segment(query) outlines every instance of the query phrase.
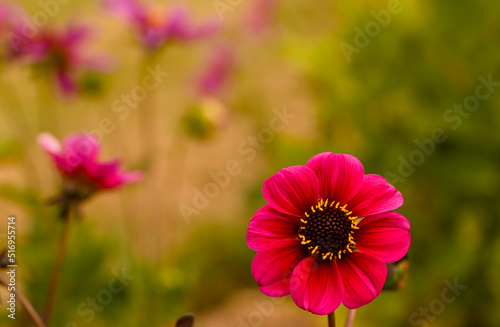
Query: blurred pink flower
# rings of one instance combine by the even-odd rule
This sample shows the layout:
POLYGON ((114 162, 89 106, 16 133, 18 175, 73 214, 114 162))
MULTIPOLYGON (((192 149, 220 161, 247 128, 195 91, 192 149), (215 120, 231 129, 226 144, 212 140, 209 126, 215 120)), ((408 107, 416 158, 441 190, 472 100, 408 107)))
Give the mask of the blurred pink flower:
POLYGON ((213 96, 220 91, 227 82, 232 72, 232 68, 234 67, 234 54, 231 48, 225 47, 217 47, 207 65, 199 76, 197 88, 198 90, 198 94, 202 96, 213 96))
POLYGON ((23 25, 20 23, 13 27, 13 34, 16 38, 16 44, 11 43, 13 56, 18 59, 26 58, 29 63, 33 64, 44 72, 52 76, 55 85, 65 94, 72 94, 78 91, 78 78, 85 72, 104 72, 110 69, 111 63, 110 57, 104 56, 86 56, 87 41, 90 39, 91 34, 89 28, 85 26, 69 25, 65 30, 56 30, 48 29, 38 30, 33 35, 27 36, 23 35, 21 29, 23 25))
POLYGON ((5 5, 0 3, 0 32, 1 34, 4 30, 6 24, 10 15, 10 11, 8 7, 5 5))
POLYGON ((252 32, 257 33, 263 33, 268 29, 272 22, 274 18, 278 4, 278 0, 251 0, 250 3, 249 8, 247 12, 245 21, 248 26, 252 32))
POLYGON ((0 2, 0 59, 3 59, 3 57, 8 57, 10 49, 9 45, 9 41, 10 33, 13 27, 13 23, 16 16, 16 10, 13 10, 12 5, 8 5, 0 2))
POLYGON ((124 20, 133 27, 141 41, 148 49, 153 50, 157 49, 164 45, 171 40, 188 40, 200 38, 208 36, 218 31, 221 25, 214 19, 208 20, 201 24, 197 25, 193 23, 189 20, 187 8, 183 5, 176 5, 171 7, 156 5, 146 5, 136 0, 104 0, 105 6, 112 12, 124 20))
POLYGON ((258 210, 250 221, 247 233, 247 243, 250 248, 258 251, 252 263, 252 273, 263 293, 275 297, 291 294, 293 301, 300 307, 313 313, 324 315, 334 312, 341 303, 351 310, 369 303, 379 295, 387 276, 386 263, 398 261, 407 253, 411 241, 410 224, 404 216, 392 211, 403 204, 403 196, 380 175, 365 174, 361 161, 347 154, 321 153, 311 158, 305 166, 295 166, 283 169, 264 182, 263 193, 268 204, 258 210))
POLYGON ((223 46, 218 46, 208 60, 195 81, 195 91, 194 100, 183 117, 183 124, 188 134, 193 137, 202 140, 208 139, 215 135, 216 131, 227 127, 231 119, 231 113, 225 104, 221 93, 224 86, 228 84, 228 80, 232 72, 234 64, 234 53, 229 47, 223 46))
POLYGON ((94 137, 88 134, 72 134, 66 137, 62 146, 56 138, 48 133, 41 133, 37 139, 38 143, 51 157, 63 180, 63 194, 78 199, 84 199, 99 190, 107 189, 111 189, 131 183, 139 181, 143 179, 143 173, 139 171, 127 172, 122 170, 118 160, 114 160, 109 162, 98 162, 98 156, 100 149, 100 145, 94 137))

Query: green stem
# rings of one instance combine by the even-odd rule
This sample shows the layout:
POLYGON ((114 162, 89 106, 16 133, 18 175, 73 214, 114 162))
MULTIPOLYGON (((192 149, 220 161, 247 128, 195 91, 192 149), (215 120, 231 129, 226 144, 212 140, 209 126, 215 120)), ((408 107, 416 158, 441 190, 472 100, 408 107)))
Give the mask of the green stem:
POLYGON ((39 168, 36 164, 36 161, 31 146, 35 139, 36 134, 29 120, 30 119, 30 115, 26 113, 25 107, 19 97, 16 87, 12 87, 12 84, 8 77, 0 76, 0 89, 5 91, 2 95, 2 107, 6 108, 6 116, 13 121, 8 125, 12 125, 14 132, 22 143, 26 154, 22 161, 22 168, 28 185, 37 189, 41 189, 43 182, 41 178, 39 168))
POLYGON ((50 320, 52 314, 56 298, 58 285, 59 283, 61 270, 65 255, 68 243, 69 238, 70 222, 70 211, 69 209, 65 217, 63 217, 63 228, 57 252, 54 265, 52 271, 50 279, 48 292, 46 300, 45 309, 43 315, 43 320, 48 327, 50 320))
POLYGON ((332 312, 332 313, 328 315, 328 326, 330 327, 334 327, 336 326, 335 319, 335 312, 332 312))
MULTIPOLYGON (((140 126, 140 136, 142 141, 141 144, 144 150, 143 156, 145 165, 150 169, 152 165, 152 158, 155 152, 157 144, 157 119, 155 103, 154 99, 159 85, 148 91, 144 100, 139 104, 140 126)), ((137 85, 142 86, 145 76, 149 75, 148 67, 154 67, 158 60, 155 54, 146 53, 140 67, 137 85)))
POLYGON ((350 309, 347 316, 345 324, 345 327, 352 327, 353 325, 356 313, 356 309, 350 309))
MULTIPOLYGON (((30 302, 16 286, 14 293, 19 301, 25 308, 28 314, 33 321, 37 327, 45 327, 45 325, 39 315, 30 302)), ((0 275, 0 284, 3 284, 4 286, 8 287, 9 282, 5 276, 0 275)))

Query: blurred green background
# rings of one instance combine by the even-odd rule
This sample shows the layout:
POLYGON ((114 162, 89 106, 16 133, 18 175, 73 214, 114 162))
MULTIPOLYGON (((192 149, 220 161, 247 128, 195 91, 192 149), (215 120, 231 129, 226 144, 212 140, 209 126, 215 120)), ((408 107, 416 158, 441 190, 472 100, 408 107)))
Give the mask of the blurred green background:
MULTIPOLYGON (((123 121, 111 109, 112 102, 135 87, 143 53, 126 27, 107 13, 97 1, 74 0, 62 6, 53 19, 55 25, 75 18, 93 25, 97 35, 94 46, 116 57, 116 70, 105 79, 100 94, 62 100, 36 80, 27 66, 3 64, 0 79, 0 203, 1 207, 0 244, 6 243, 7 215, 18 216, 18 283, 39 311, 42 307, 61 227, 54 209, 43 202, 57 191, 58 179, 46 154, 35 143, 36 134, 47 130, 60 139, 70 132, 93 130, 103 118, 110 118, 117 128, 102 137, 103 158, 121 157, 126 168, 146 170, 146 181, 114 192, 98 194, 83 206, 83 219, 74 222, 52 326, 173 326, 175 319, 186 312, 196 312, 198 327, 227 326, 326 326, 326 319, 298 309, 290 298, 275 303, 260 293, 249 271, 254 253, 245 244, 246 227, 254 212, 265 203, 261 191, 263 181, 280 169, 290 165, 304 165, 312 155, 325 151, 353 154, 362 161, 366 172, 385 175, 402 193, 406 202, 399 210, 412 223, 412 244, 409 252, 410 272, 407 286, 398 292, 385 292, 370 304, 358 310, 355 326, 500 326, 500 197, 500 90, 493 83, 488 99, 473 101, 482 78, 500 82, 500 3, 489 1, 390 1, 368 0, 308 2, 295 0, 278 2, 277 11, 265 33, 254 35, 241 24, 252 0, 243 1, 224 14, 224 31, 218 37, 193 44, 171 44, 156 60, 169 75, 147 102, 157 114, 155 133, 149 145, 145 145, 137 128, 142 112, 134 111, 123 121), (236 53, 236 68, 224 102, 230 112, 230 124, 205 141, 184 134, 181 119, 192 103, 193 76, 206 60, 213 43, 228 42, 236 53), (233 160, 242 168, 202 209, 186 218, 179 207, 192 206, 196 190, 201 190, 233 160), (126 287, 90 319, 88 298, 96 298, 114 277, 124 273, 130 278, 126 287), (249 138, 257 137, 283 109, 294 116, 282 131, 276 132, 249 154, 249 138), (454 281, 467 287, 453 301, 443 302, 441 293, 454 281), (139 159, 144 146, 152 147, 154 155, 147 164, 139 159), (473 103, 473 110, 454 111, 454 104, 473 103), (447 140, 428 141, 441 128, 447 140), (49 117, 44 125, 37 125, 34 117, 41 115, 49 117), (425 153, 418 147, 423 141, 428 147, 425 153)), ((21 309, 15 322, 7 318, 4 300, 7 293, 2 292, 1 326, 30 326, 30 321, 21 309)), ((191 2, 197 18, 217 15, 213 2, 191 2)), ((19 1, 30 15, 42 10, 38 2, 19 1)), ((336 313, 340 325, 347 311, 343 306, 336 313)))

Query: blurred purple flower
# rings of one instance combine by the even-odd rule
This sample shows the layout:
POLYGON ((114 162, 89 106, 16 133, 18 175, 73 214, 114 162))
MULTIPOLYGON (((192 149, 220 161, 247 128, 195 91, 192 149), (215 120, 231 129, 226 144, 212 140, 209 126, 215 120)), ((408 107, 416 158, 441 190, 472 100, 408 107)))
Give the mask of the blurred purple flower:
POLYGON ((111 189, 131 183, 139 181, 143 179, 143 175, 141 171, 126 172, 121 169, 119 161, 115 160, 108 162, 98 162, 98 156, 100 149, 100 145, 94 137, 88 134, 72 134, 66 137, 62 147, 59 141, 52 135, 48 133, 41 133, 37 139, 38 143, 51 157, 63 180, 63 195, 74 200, 84 199, 99 190, 107 189, 111 189))
POLYGON ((208 62, 207 67, 202 72, 198 78, 198 83, 197 88, 199 96, 213 96, 221 90, 226 83, 231 74, 234 64, 234 52, 228 47, 217 47, 208 62))
POLYGON ((177 5, 169 7, 157 5, 145 5, 136 0, 104 0, 104 4, 108 9, 131 25, 144 45, 150 50, 154 50, 159 48, 174 39, 179 40, 189 40, 196 39, 208 36, 218 31, 221 25, 214 19, 208 20, 198 25, 191 22, 188 15, 189 13, 187 9, 184 5, 177 5))
POLYGON ((44 72, 52 76, 54 83, 64 94, 69 95, 75 93, 78 89, 78 79, 83 72, 104 72, 110 69, 111 61, 109 57, 105 56, 86 56, 87 41, 91 38, 90 28, 79 25, 70 25, 64 30, 58 30, 48 29, 38 30, 30 37, 23 34, 21 29, 23 26, 20 19, 17 19, 18 23, 13 26, 12 36, 14 34, 16 42, 11 42, 12 56, 17 59, 27 59, 29 64, 30 63, 44 72))

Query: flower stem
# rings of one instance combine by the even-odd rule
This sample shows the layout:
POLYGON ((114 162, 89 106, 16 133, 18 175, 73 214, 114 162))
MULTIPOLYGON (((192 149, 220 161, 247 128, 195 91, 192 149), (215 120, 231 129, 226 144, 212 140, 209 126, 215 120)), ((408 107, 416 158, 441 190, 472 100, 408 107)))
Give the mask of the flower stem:
MULTIPOLYGON (((28 314, 33 321, 37 327, 45 327, 45 325, 39 315, 30 302, 16 286, 14 293, 19 301, 25 308, 28 314)), ((2 284, 7 287, 8 287, 9 282, 5 277, 5 276, 0 275, 0 284, 2 284)))
POLYGON ((353 325, 356 313, 356 309, 350 309, 347 316, 345 324, 345 327, 352 327, 353 325))
POLYGON ((49 287, 47 296, 46 300, 45 309, 43 315, 43 320, 48 327, 53 309, 57 293, 57 290, 60 277, 60 274, 68 243, 70 226, 70 211, 69 209, 63 218, 63 228, 58 248, 54 265, 51 273, 49 287))
POLYGON ((334 327, 336 326, 335 319, 335 312, 333 312, 328 315, 328 326, 330 327, 334 327))
MULTIPOLYGON (((157 129, 158 119, 155 104, 155 96, 157 93, 158 85, 150 90, 140 105, 140 132, 141 146, 144 150, 144 162, 149 169, 153 164, 151 161, 154 154, 157 150, 158 128, 157 129)), ((145 77, 149 75, 148 68, 154 67, 158 60, 156 54, 146 53, 139 68, 138 85, 142 85, 145 77)))

